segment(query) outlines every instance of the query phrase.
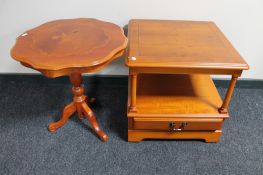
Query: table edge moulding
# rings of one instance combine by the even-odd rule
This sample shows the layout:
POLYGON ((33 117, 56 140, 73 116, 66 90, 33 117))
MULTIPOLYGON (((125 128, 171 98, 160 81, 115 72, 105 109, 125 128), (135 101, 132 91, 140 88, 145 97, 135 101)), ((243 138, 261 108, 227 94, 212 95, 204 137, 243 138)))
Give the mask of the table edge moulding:
MULTIPOLYGON (((112 23, 103 21, 97 19, 91 18, 79 18, 75 19, 68 19, 56 20, 45 23, 39 26, 29 30, 17 37, 16 41, 16 45, 13 46, 10 53, 13 58, 18 61, 23 65, 42 72, 45 76, 50 77, 57 77, 70 74, 71 72, 78 73, 89 73, 98 71, 104 67, 116 58, 120 57, 124 52, 124 47, 125 49, 128 42, 126 37, 122 28, 112 23), (73 52, 68 54, 63 57, 59 55, 46 53, 38 48, 40 46, 35 42, 35 38, 41 34, 45 34, 43 30, 50 31, 55 32, 51 34, 53 35, 42 36, 47 38, 50 37, 50 40, 62 40, 61 43, 66 42, 67 36, 69 41, 69 39, 74 39, 78 33, 84 34, 83 33, 84 24, 90 23, 94 23, 97 28, 92 30, 101 29, 103 34, 105 38, 100 46, 94 46, 83 54, 78 54, 73 52), (55 28, 60 24, 62 29, 65 28, 62 34, 54 35, 54 33, 59 31, 52 30, 51 26, 55 28), (77 28, 72 27, 71 30, 73 31, 67 31, 66 27, 68 23, 78 24, 77 28), (69 61, 74 57, 81 57, 77 63, 69 61), (35 60, 39 59, 46 60, 44 58, 50 57, 51 61, 39 62, 35 60), (100 49, 104 49, 107 51, 100 52, 99 48, 100 49), (87 59, 90 55, 91 57, 88 62, 87 59), (115 39, 111 40, 114 38, 109 36, 114 35, 115 39), (59 61, 64 58, 63 62, 59 61)), ((52 44, 42 39, 45 45, 42 49, 48 50, 46 45, 52 44)), ((70 50, 69 48, 66 49, 70 50)))
MULTIPOLYGON (((214 22, 208 21, 195 21, 173 20, 150 20, 138 19, 134 19, 129 21, 128 37, 129 39, 128 47, 127 51, 128 59, 126 59, 126 65, 131 68, 131 67, 138 68, 156 68, 154 67, 163 68, 161 67, 169 68, 186 69, 184 68, 191 69, 189 68, 198 69, 208 69, 213 71, 217 69, 230 70, 245 70, 250 69, 248 65, 231 44, 221 31, 215 24, 214 22), (213 32, 216 33, 216 39, 222 43, 224 51, 228 52, 234 59, 235 57, 238 62, 221 62, 217 63, 205 62, 183 61, 180 60, 188 60, 186 56, 162 55, 157 56, 155 55, 142 55, 141 51, 141 47, 146 47, 146 43, 140 44, 140 42, 143 42, 140 36, 141 33, 145 34, 143 27, 139 27, 147 23, 157 23, 159 22, 171 24, 174 23, 189 25, 192 24, 206 26, 213 32), (159 62, 153 62, 152 60, 158 59, 159 57, 159 62), (130 34, 134 37, 131 39, 130 34), (133 43, 132 47, 129 43, 133 43)), ((152 35, 149 37, 157 37, 152 35)))

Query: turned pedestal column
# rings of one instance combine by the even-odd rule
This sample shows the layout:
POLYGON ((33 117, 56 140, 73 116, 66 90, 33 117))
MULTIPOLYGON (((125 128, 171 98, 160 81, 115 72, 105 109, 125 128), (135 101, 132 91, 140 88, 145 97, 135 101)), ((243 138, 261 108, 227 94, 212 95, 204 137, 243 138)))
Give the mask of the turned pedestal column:
POLYGON ((72 88, 72 92, 74 96, 73 101, 65 107, 61 118, 59 121, 52 123, 48 126, 48 130, 52 132, 56 131, 58 128, 62 127, 75 112, 77 112, 80 119, 81 120, 85 117, 87 118, 96 134, 99 136, 102 141, 106 141, 108 140, 108 136, 102 131, 98 124, 96 120, 96 118, 93 112, 90 108, 89 106, 88 97, 84 95, 84 87, 82 83, 83 78, 82 78, 81 74, 71 74, 70 76, 70 80, 73 86, 72 88))

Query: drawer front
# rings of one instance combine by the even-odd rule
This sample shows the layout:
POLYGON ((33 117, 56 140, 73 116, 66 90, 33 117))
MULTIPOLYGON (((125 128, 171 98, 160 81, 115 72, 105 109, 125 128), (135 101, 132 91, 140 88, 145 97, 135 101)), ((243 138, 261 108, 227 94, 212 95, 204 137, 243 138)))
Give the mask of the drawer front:
POLYGON ((222 126, 223 122, 223 119, 203 119, 175 118, 133 118, 133 129, 144 130, 155 130, 176 131, 181 131, 186 130, 184 131, 204 130, 204 131, 211 130, 220 130, 222 126))

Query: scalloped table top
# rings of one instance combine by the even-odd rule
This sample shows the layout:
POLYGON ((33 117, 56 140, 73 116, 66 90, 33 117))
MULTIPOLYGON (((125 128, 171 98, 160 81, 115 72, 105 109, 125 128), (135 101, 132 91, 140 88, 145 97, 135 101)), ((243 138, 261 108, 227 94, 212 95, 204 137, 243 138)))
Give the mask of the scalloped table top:
POLYGON ((126 47, 127 43, 127 39, 124 34, 123 29, 116 25, 111 23, 89 18, 80 18, 78 19, 69 19, 57 20, 45 23, 37 27, 25 32, 18 37, 14 46, 11 51, 11 56, 22 64, 37 70, 49 77, 55 77, 73 73, 83 73, 96 71, 113 60, 115 58, 122 55, 123 51, 126 47))

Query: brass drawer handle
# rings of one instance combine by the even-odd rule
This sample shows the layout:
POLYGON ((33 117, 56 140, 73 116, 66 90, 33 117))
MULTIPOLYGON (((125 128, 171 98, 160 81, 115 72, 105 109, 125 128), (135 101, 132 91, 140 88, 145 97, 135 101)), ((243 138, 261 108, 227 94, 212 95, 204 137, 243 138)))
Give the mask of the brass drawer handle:
POLYGON ((181 126, 178 128, 176 128, 176 123, 174 122, 170 122, 169 125, 169 130, 172 131, 180 131, 184 130, 185 126, 187 126, 187 122, 182 122, 181 126))

